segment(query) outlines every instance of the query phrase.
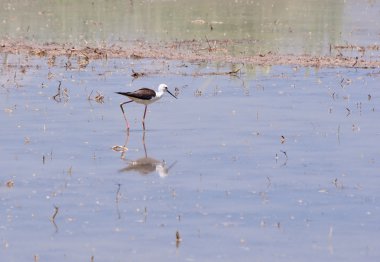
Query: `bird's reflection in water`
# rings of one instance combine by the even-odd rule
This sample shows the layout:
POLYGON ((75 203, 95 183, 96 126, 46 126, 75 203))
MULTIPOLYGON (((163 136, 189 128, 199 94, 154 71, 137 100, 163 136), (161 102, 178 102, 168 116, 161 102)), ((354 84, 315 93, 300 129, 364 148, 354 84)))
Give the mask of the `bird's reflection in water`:
MULTIPOLYGON (((145 155, 142 157, 135 160, 130 160, 126 158, 126 151, 123 151, 121 158, 128 162, 128 166, 124 168, 119 170, 119 172, 136 172, 142 175, 147 175, 153 172, 157 172, 161 178, 167 177, 169 174, 169 170, 177 163, 175 162, 169 166, 168 166, 165 161, 160 161, 154 158, 148 156, 145 140, 145 131, 143 131, 142 141, 145 155)), ((127 132, 125 145, 124 148, 126 148, 128 144, 129 140, 129 132, 127 132)))

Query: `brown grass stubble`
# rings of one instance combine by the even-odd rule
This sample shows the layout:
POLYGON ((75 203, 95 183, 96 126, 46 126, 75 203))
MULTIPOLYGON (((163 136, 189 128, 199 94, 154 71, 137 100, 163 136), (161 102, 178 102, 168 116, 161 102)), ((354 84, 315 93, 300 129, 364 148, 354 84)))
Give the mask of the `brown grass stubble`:
POLYGON ((329 48, 335 50, 336 55, 319 56, 305 55, 294 55, 290 54, 286 55, 269 52, 264 54, 250 55, 231 55, 228 51, 228 45, 233 45, 234 41, 200 41, 192 40, 190 41, 183 41, 152 43, 141 41, 130 42, 127 47, 112 45, 108 47, 94 47, 90 46, 82 47, 77 47, 67 44, 63 44, 49 43, 41 45, 25 42, 21 42, 3 41, 0 45, 0 53, 17 54, 21 54, 40 57, 46 57, 51 60, 56 57, 61 56, 76 57, 84 67, 88 64, 90 60, 117 58, 142 59, 157 59, 180 60, 186 62, 218 62, 237 63, 266 66, 277 65, 287 65, 313 67, 335 67, 358 68, 380 68, 380 59, 366 59, 363 57, 352 57, 342 55, 342 50, 357 50, 361 52, 366 49, 375 50, 379 50, 380 46, 367 46, 369 47, 346 45, 348 46, 333 46, 329 48))

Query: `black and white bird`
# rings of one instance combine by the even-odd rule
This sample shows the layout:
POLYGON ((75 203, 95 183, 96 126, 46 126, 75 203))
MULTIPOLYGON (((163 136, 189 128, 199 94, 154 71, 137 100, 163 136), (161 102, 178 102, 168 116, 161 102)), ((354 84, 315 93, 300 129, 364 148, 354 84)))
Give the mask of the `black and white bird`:
POLYGON ((157 91, 147 88, 142 88, 132 92, 115 92, 118 94, 126 96, 132 100, 128 101, 127 101, 120 104, 120 107, 127 125, 128 132, 130 127, 126 116, 123 107, 126 103, 134 102, 145 105, 144 115, 142 121, 144 131, 145 129, 145 119, 147 108, 148 105, 157 101, 163 96, 165 92, 167 92, 172 96, 177 99, 177 97, 171 93, 168 89, 168 86, 165 84, 160 84, 157 91))

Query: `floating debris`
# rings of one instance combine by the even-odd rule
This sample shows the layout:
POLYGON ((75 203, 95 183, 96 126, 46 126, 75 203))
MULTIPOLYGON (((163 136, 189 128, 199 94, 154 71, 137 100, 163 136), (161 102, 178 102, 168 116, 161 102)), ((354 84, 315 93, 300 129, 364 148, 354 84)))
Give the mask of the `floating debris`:
POLYGON ((14 186, 14 181, 13 180, 9 180, 6 182, 6 186, 9 188, 13 188, 14 186))
POLYGON ((95 98, 92 98, 93 91, 93 89, 88 97, 89 102, 91 100, 97 101, 96 102, 101 104, 104 103, 104 98, 105 98, 103 94, 99 91, 96 91, 97 94, 93 97, 95 98))
POLYGON ((124 146, 116 145, 117 146, 113 146, 112 149, 113 151, 118 152, 124 152, 128 150, 128 148, 124 146))

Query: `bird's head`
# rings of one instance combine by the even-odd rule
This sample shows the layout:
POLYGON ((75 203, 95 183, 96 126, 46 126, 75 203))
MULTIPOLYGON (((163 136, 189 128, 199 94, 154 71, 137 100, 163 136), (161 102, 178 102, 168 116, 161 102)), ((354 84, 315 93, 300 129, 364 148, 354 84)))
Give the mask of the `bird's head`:
POLYGON ((158 91, 161 92, 166 92, 168 90, 168 86, 165 84, 160 84, 158 88, 158 91))
POLYGON ((177 99, 177 97, 172 94, 168 89, 168 86, 165 84, 160 84, 158 88, 158 91, 161 92, 167 92, 172 96, 177 99))

